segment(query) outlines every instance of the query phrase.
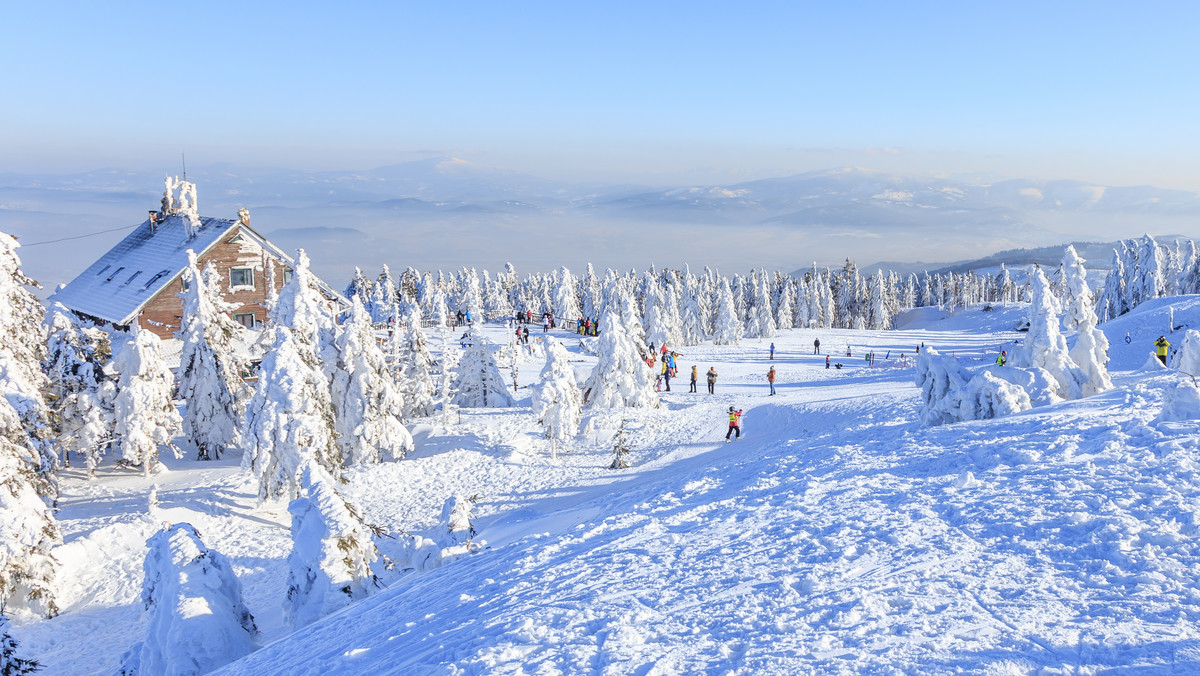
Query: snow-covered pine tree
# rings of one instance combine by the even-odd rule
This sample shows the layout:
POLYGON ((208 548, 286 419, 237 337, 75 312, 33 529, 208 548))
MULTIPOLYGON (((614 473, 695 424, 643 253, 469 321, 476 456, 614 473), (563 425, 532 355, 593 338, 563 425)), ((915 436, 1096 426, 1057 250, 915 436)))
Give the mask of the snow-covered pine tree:
POLYGON ((742 323, 738 318, 732 293, 727 279, 721 277, 718 295, 717 306, 714 319, 715 325, 715 331, 713 335, 713 345, 736 345, 743 335, 744 331, 742 323))
POLYGON ((478 496, 469 498, 461 496, 452 496, 444 502, 440 520, 446 524, 446 529, 439 544, 445 548, 464 548, 469 551, 477 534, 473 524, 473 512, 478 496))
POLYGON ((789 276, 782 280, 779 290, 779 300, 775 312, 775 321, 777 329, 782 330, 792 329, 795 313, 795 308, 794 304, 795 292, 794 281, 789 276))
POLYGON ((257 648, 259 633, 251 614, 243 601, 241 585, 228 560, 220 553, 207 547, 194 527, 185 522, 169 525, 148 539, 141 599, 150 616, 147 638, 125 653, 120 674, 130 676, 149 676, 155 674, 205 674, 248 654, 257 648))
POLYGON ((0 614, 0 676, 21 676, 39 671, 43 667, 38 661, 19 657, 17 653, 18 644, 11 634, 10 629, 11 625, 8 617, 0 614))
POLYGON ((752 298, 752 304, 748 311, 748 318, 745 335, 752 338, 772 338, 776 336, 776 327, 770 300, 770 294, 766 280, 766 274, 765 270, 753 277, 751 290, 752 298))
POLYGON ((350 316, 337 340, 339 362, 332 389, 334 405, 342 411, 337 418, 339 438, 345 465, 376 464, 381 458, 400 460, 413 448, 413 439, 398 417, 403 407, 403 399, 394 382, 377 342, 370 317, 357 297, 352 300, 350 316))
POLYGON ((109 335, 98 328, 81 326, 73 314, 60 304, 54 302, 46 320, 48 354, 42 368, 50 380, 48 391, 51 424, 69 467, 69 452, 73 451, 84 454, 89 472, 93 474, 104 451, 108 449, 114 436, 116 387, 114 379, 103 369, 112 357, 109 335))
POLYGON ((658 407, 660 402, 654 387, 654 375, 643 360, 638 345, 625 327, 617 310, 620 303, 614 300, 605 304, 607 308, 600 321, 601 331, 596 347, 598 360, 584 386, 586 405, 590 408, 643 407, 658 407))
POLYGON ((384 264, 376 282, 369 303, 367 298, 362 299, 364 307, 372 321, 386 321, 391 310, 401 298, 396 283, 392 277, 388 266, 384 264))
POLYGON ((291 278, 281 289, 275 306, 271 312, 271 321, 275 327, 286 327, 296 342, 296 349, 302 350, 315 359, 325 377, 327 391, 337 364, 335 340, 336 336, 336 325, 332 311, 320 291, 316 278, 311 272, 308 256, 302 248, 297 253, 295 268, 291 278))
POLYGON ((42 370, 42 363, 46 356, 45 309, 27 287, 40 288, 38 283, 24 274, 16 250, 19 246, 15 238, 0 231, 0 393, 18 414, 26 433, 37 451, 36 462, 30 467, 40 476, 36 485, 40 494, 51 501, 57 497, 57 485, 54 475, 59 463, 55 446, 48 442, 54 431, 49 423, 47 406, 43 395, 50 383, 42 370))
POLYGON ((359 267, 355 267, 351 280, 345 289, 344 294, 347 298, 359 297, 364 303, 368 303, 373 300, 374 288, 374 283, 365 276, 359 267))
POLYGON ((116 420, 115 432, 119 445, 122 462, 130 466, 141 466, 148 477, 158 460, 161 445, 166 445, 178 455, 179 450, 172 441, 182 430, 182 421, 172 399, 173 377, 162 357, 159 338, 151 331, 139 328, 135 324, 132 334, 114 358, 114 368, 120 374, 115 402, 116 420))
POLYGON ((313 460, 332 476, 340 477, 342 463, 341 451, 336 441, 335 420, 329 389, 321 371, 311 355, 285 326, 276 326, 273 348, 262 361, 257 388, 247 407, 241 436, 244 449, 242 466, 259 479, 259 501, 295 497, 299 488, 298 475, 306 460, 313 460))
POLYGON ((435 404, 434 397, 437 389, 433 380, 433 359, 429 351, 422 325, 422 318, 419 306, 412 305, 404 322, 403 332, 397 327, 392 337, 393 371, 396 375, 395 380, 399 385, 403 401, 401 412, 402 418, 427 417, 433 414, 435 404))
POLYGON ((567 267, 563 266, 559 272, 557 285, 554 291, 554 312, 557 322, 564 326, 574 322, 581 316, 581 309, 577 294, 577 287, 576 280, 567 267))
POLYGON ((514 406, 515 402, 508 390, 503 377, 500 372, 491 349, 491 343, 479 331, 473 330, 466 337, 467 345, 458 364, 457 373, 452 387, 456 393, 452 402, 461 407, 475 408, 480 407, 492 408, 514 406))
POLYGON ((885 330, 891 327, 892 316, 888 304, 887 283, 882 271, 878 270, 876 274, 868 280, 869 296, 869 302, 867 310, 867 327, 873 330, 885 330))
POLYGON ((700 345, 706 338, 705 329, 705 322, 698 298, 694 295, 689 295, 684 305, 682 315, 682 345, 687 346, 700 345))
POLYGON ((1143 302, 1165 295, 1167 260, 1164 249, 1153 237, 1147 234, 1136 243, 1137 266, 1133 272, 1131 282, 1126 289, 1131 309, 1143 302))
POLYGON ((569 362, 568 354, 562 344, 555 340, 548 340, 546 347, 547 361, 540 375, 540 381, 532 390, 532 400, 534 415, 544 427, 546 436, 551 442, 551 456, 556 459, 559 442, 570 440, 578 434, 581 420, 582 396, 575 377, 574 369, 569 362))
POLYGON ((1076 399, 1082 396, 1082 386, 1088 378, 1070 356, 1065 339, 1060 330, 1059 304, 1047 279, 1038 266, 1031 275, 1032 297, 1029 312, 1030 327, 1023 346, 1010 355, 1010 362, 1013 366, 1036 367, 1044 369, 1053 377, 1058 386, 1057 396, 1067 399, 1076 399))
POLYGON ((288 558, 289 570, 287 597, 284 610, 286 620, 295 627, 304 626, 372 593, 379 583, 371 568, 379 555, 371 535, 378 530, 366 524, 356 508, 344 500, 336 490, 334 481, 315 463, 307 462, 300 473, 300 495, 289 504, 293 548, 288 558))
POLYGON ((646 287, 644 319, 645 337, 646 342, 655 345, 670 345, 670 331, 663 307, 664 303, 658 284, 651 283, 646 287))
POLYGON ((0 608, 26 608, 47 618, 58 613, 54 589, 57 564, 51 554, 52 548, 62 541, 53 513, 41 497, 37 486, 41 480, 35 470, 39 462, 38 453, 23 426, 19 415, 6 399, 0 396, 0 489, 0 514, 5 515, 0 521, 0 608))
POLYGON ((1112 383, 1107 370, 1109 342, 1105 334, 1097 327, 1098 319, 1095 312, 1091 289, 1087 281, 1084 260, 1079 257, 1073 246, 1068 245, 1065 251, 1063 261, 1065 293, 1067 300, 1065 322, 1068 328, 1074 328, 1077 334, 1076 341, 1069 353, 1071 358, 1079 367, 1088 379, 1082 385, 1082 396, 1089 396, 1112 388, 1112 383))
POLYGON ((237 357, 233 342, 242 328, 226 314, 234 308, 233 304, 224 302, 216 288, 212 288, 198 269, 194 252, 188 249, 188 267, 184 273, 190 281, 188 289, 180 295, 184 301, 181 336, 183 344, 178 372, 179 396, 187 402, 182 423, 184 436, 196 447, 198 460, 218 459, 226 448, 237 444, 237 432, 243 412, 243 402, 248 393, 240 374, 244 365, 237 357))

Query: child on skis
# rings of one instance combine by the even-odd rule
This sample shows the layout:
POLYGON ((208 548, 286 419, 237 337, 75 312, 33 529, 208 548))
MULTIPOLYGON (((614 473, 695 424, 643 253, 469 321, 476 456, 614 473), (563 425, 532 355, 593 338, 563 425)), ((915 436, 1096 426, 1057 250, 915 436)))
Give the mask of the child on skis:
POLYGON ((730 406, 728 413, 728 430, 726 436, 726 441, 730 442, 730 435, 735 434, 734 439, 740 439, 740 417, 744 414, 741 409, 735 410, 734 406, 730 406))

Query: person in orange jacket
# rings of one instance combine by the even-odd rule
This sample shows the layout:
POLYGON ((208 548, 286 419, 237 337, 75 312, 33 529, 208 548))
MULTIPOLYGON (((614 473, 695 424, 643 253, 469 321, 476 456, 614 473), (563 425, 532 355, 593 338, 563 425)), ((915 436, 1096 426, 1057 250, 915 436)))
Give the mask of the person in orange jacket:
POLYGON ((776 378, 776 371, 774 366, 771 366, 767 374, 767 379, 769 383, 770 391, 770 396, 776 395, 774 383, 776 378))
POLYGON ((728 430, 726 436, 726 441, 729 442, 731 434, 735 434, 735 439, 740 439, 740 417, 744 414, 741 409, 735 410, 734 406, 730 406, 728 413, 728 430))

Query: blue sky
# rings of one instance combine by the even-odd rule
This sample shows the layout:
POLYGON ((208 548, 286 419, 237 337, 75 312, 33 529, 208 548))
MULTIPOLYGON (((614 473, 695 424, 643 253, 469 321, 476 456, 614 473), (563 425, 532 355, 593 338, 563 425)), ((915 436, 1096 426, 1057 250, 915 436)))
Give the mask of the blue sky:
POLYGON ((181 150, 196 164, 225 161, 316 169, 365 168, 433 155, 455 155, 478 163, 546 176, 671 183, 759 177, 841 166, 957 174, 986 173, 1200 189, 1200 156, 1197 28, 1200 12, 1194 3, 538 3, 51 3, 5 3, 0 32, 0 73, 8 105, 0 106, 0 170, 29 171, 174 167, 181 150))

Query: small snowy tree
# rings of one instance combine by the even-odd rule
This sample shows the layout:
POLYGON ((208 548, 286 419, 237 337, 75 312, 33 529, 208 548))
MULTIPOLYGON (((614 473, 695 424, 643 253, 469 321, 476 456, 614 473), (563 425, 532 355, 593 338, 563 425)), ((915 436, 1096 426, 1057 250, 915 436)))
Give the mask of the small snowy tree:
POLYGON ((401 414, 404 418, 427 417, 433 414, 436 389, 432 374, 433 360, 428 348, 426 338, 421 325, 422 318, 419 306, 413 305, 408 312, 403 333, 397 327, 392 338, 393 366, 403 399, 401 414))
POLYGON ((121 461, 131 466, 141 466, 147 477, 157 462, 161 446, 168 445, 174 452, 179 453, 172 440, 181 432, 181 418, 172 400, 173 378, 161 355, 159 338, 153 332, 135 327, 133 334, 115 358, 114 365, 120 376, 115 404, 117 422, 115 432, 120 444, 121 461))
POLYGON ((470 548, 477 533, 472 522, 474 506, 478 500, 477 496, 469 498, 458 496, 452 496, 444 502, 440 520, 447 525, 440 544, 445 548, 465 547, 470 548))
POLYGON ((141 599, 150 616, 148 636, 124 655, 121 673, 130 676, 160 674, 205 674, 256 650, 259 634, 252 616, 243 601, 241 585, 228 560, 218 552, 207 547, 194 527, 184 522, 167 526, 146 541, 149 549, 144 562, 144 578, 141 599))
POLYGON ((403 400, 394 383, 383 354, 377 344, 371 319, 356 296, 352 302, 350 317, 337 341, 339 364, 333 385, 334 403, 342 412, 337 418, 340 426, 338 430, 344 460, 347 465, 378 463, 382 457, 394 460, 402 459, 413 447, 413 439, 398 417, 403 405, 403 400))
POLYGON ((182 424, 185 437, 196 447, 198 460, 218 459, 228 447, 236 445, 239 421, 242 415, 242 400, 246 395, 246 388, 240 374, 244 364, 236 356, 233 342, 241 327, 226 314, 236 306, 221 299, 219 290, 210 286, 205 275, 200 275, 194 252, 188 249, 188 267, 184 273, 189 281, 189 289, 180 295, 184 302, 181 336, 183 343, 179 369, 179 396, 187 402, 182 424))
POLYGON ((11 625, 8 618, 0 614, 0 676, 19 676, 33 673, 41 669, 41 665, 37 661, 17 656, 17 642, 11 635, 10 629, 11 625))
POLYGON ((378 551, 372 539, 373 528, 365 523, 355 507, 347 503, 336 491, 333 480, 319 467, 309 461, 300 473, 301 495, 289 504, 293 548, 288 558, 289 570, 287 598, 284 610, 287 621, 297 627, 306 625, 372 593, 379 583, 370 566, 378 559, 378 551))
POLYGON ((1047 279, 1040 268, 1036 268, 1031 276, 1032 294, 1029 315, 1030 327, 1022 350, 1015 350, 1011 360, 1014 366, 1041 367, 1051 374, 1059 385, 1057 395, 1065 399, 1077 399, 1083 395, 1083 386, 1089 379, 1070 356, 1065 340, 1059 328, 1059 305, 1047 279))
POLYGON ((503 377, 500 373, 488 341, 479 332, 472 330, 464 340, 468 341, 458 366, 456 378, 452 387, 456 393, 453 402, 462 407, 484 407, 490 408, 514 406, 515 402, 508 390, 503 377))
POLYGON ((551 442, 552 458, 557 458, 558 442, 568 440, 578 435, 581 418, 582 397, 566 350, 559 342, 551 340, 547 346, 547 362, 541 373, 539 384, 532 389, 534 415, 545 428, 545 435, 551 442))
POLYGON ((111 346, 108 334, 100 329, 80 326, 75 317, 60 304, 54 303, 47 317, 48 353, 42 367, 49 378, 48 396, 51 424, 68 466, 70 450, 84 454, 89 473, 93 473, 103 453, 112 442, 116 423, 114 410, 116 393, 115 381, 103 368, 111 360, 111 346))
POLYGON ((1067 299, 1066 320, 1068 328, 1074 328, 1077 333, 1076 341, 1069 353, 1070 358, 1075 362, 1086 379, 1081 385, 1081 391, 1084 396, 1089 396, 1112 388, 1112 383, 1107 370, 1109 342, 1105 334, 1097 327, 1098 319, 1095 312, 1092 293, 1087 281, 1084 260, 1079 257, 1072 245, 1067 245, 1063 261, 1065 294, 1067 299))
POLYGON ((243 467, 259 479, 259 501, 295 496, 299 488, 298 478, 301 467, 311 459, 333 476, 340 476, 342 457, 336 438, 333 408, 326 382, 318 366, 307 351, 298 348, 298 343, 287 328, 276 326, 274 348, 263 358, 257 388, 247 407, 242 432, 244 448, 243 467))

